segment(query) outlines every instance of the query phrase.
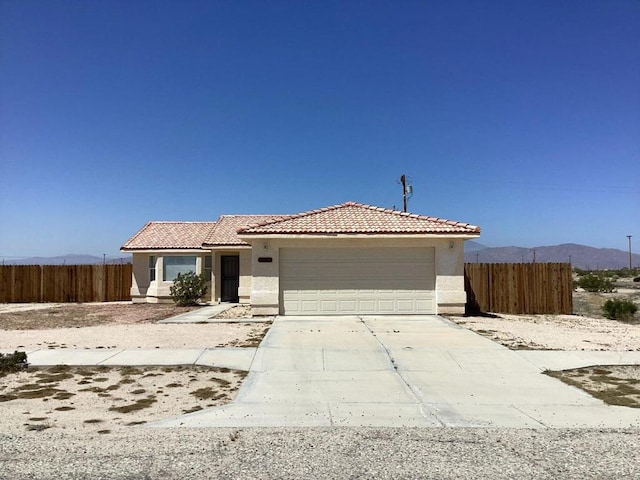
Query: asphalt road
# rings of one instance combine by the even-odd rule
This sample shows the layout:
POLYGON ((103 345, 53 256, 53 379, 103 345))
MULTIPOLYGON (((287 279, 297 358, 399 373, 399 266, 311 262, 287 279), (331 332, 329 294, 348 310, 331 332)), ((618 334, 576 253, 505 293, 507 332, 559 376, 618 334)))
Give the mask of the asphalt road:
POLYGON ((432 478, 444 479, 595 478, 640 478, 640 435, 638 430, 548 429, 404 428, 326 428, 156 429, 134 427, 104 435, 57 431, 27 432, 18 436, 0 435, 0 479, 109 479, 138 478, 157 479, 174 478, 275 479, 279 478, 350 479, 378 478, 389 479, 432 478))

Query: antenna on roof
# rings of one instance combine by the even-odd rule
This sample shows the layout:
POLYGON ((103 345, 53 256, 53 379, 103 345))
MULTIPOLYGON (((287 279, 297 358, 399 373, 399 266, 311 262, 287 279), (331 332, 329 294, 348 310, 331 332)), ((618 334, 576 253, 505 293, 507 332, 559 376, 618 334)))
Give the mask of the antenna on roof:
POLYGON ((400 177, 399 182, 401 183, 403 190, 403 212, 407 212, 407 200, 411 198, 413 194, 413 190, 412 185, 408 184, 407 181, 406 177, 404 174, 400 177))

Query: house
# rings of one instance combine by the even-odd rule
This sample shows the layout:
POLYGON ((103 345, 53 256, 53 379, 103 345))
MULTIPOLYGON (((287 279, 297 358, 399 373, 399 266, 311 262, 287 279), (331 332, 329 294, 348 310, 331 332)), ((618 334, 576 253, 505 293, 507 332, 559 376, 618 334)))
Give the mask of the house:
POLYGON ((255 315, 407 314, 463 313, 466 300, 464 285, 463 241, 480 236, 479 226, 348 202, 342 204, 292 215, 223 215, 215 222, 149 222, 123 245, 121 250, 133 253, 133 281, 131 293, 134 302, 159 302, 170 300, 169 289, 177 273, 191 271, 204 274, 210 281, 206 301, 250 303, 255 315))

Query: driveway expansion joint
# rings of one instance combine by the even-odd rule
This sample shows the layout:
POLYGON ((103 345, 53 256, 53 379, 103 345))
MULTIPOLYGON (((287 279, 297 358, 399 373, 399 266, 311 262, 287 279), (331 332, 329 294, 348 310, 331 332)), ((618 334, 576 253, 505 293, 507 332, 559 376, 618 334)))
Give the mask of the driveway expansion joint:
POLYGON ((95 365, 100 365, 104 363, 115 357, 125 351, 124 349, 121 349, 117 351, 112 355, 102 360, 95 365))

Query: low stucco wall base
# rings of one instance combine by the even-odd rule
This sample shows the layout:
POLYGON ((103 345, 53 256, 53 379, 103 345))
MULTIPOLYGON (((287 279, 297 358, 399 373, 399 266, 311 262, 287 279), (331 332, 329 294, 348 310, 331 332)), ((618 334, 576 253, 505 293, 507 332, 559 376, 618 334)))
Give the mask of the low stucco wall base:
POLYGON ((280 314, 279 307, 278 305, 252 305, 252 316, 272 316, 280 314))
POLYGON ((438 314, 449 315, 461 315, 465 314, 465 304, 438 304, 438 314))

